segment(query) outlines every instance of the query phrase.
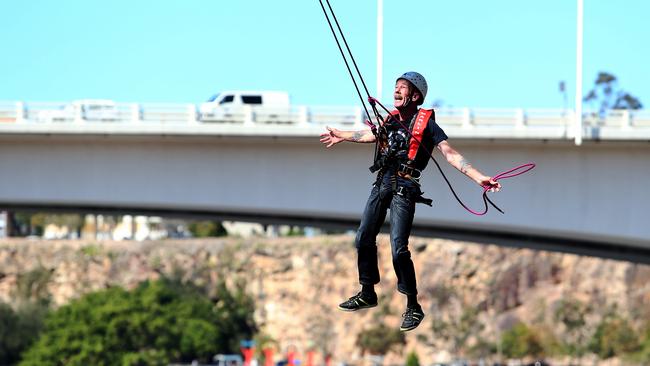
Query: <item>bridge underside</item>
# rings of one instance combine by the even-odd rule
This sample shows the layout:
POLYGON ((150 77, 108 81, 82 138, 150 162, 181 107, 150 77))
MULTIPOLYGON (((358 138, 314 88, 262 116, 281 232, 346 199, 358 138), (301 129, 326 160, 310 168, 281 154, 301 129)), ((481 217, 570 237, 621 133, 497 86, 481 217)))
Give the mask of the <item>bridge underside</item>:
MULTIPOLYGON (((0 208, 63 210, 187 217, 207 217, 240 221, 290 224, 355 230, 374 179, 367 168, 371 163, 374 147, 370 144, 341 144, 326 150, 316 136, 168 135, 46 135, 38 133, 0 137, 0 208)), ((414 224, 414 234, 505 245, 554 250, 648 263, 650 255, 650 230, 645 213, 650 204, 647 188, 650 170, 645 169, 650 152, 650 143, 586 142, 580 147, 563 141, 468 139, 456 138, 450 142, 476 167, 488 174, 494 174, 526 162, 536 162, 537 168, 517 178, 502 181, 504 190, 490 196, 506 213, 493 211, 479 217, 469 214, 457 204, 432 162, 423 175, 422 186, 425 196, 434 199, 433 208, 417 205, 414 224)), ((469 207, 481 208, 481 188, 446 164, 440 162, 456 191, 469 207)))
MULTIPOLYGON (((438 238, 473 242, 483 244, 551 251, 621 260, 645 264, 650 264, 650 250, 635 243, 623 243, 619 240, 612 239, 592 240, 563 237, 552 233, 516 232, 492 228, 470 227, 461 227, 450 225, 415 222, 413 228, 413 235, 425 237, 438 238)), ((360 218, 297 215, 205 210, 170 208, 144 208, 120 206, 80 206, 18 204, 0 202, 0 208, 13 211, 118 215, 136 215, 203 220, 250 222, 273 225, 292 225, 330 230, 356 230, 360 218)), ((388 232, 389 227, 386 223, 381 231, 388 232)))

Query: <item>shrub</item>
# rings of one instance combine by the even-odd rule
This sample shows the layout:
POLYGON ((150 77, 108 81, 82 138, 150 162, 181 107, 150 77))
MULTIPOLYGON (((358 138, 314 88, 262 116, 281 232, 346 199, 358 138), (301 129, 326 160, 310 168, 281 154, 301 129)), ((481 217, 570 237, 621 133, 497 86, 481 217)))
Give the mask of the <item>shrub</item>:
POLYGON ((420 366, 419 358, 416 352, 414 351, 413 351, 408 354, 406 362, 406 366, 420 366))
POLYGON ((43 325, 43 319, 47 311, 47 307, 41 304, 33 303, 23 303, 19 309, 15 312, 8 304, 0 303, 0 365, 7 365, 14 364, 20 360, 20 354, 32 344, 38 337, 43 325))
POLYGON ((639 336, 629 324, 627 320, 615 316, 606 318, 599 324, 593 336, 589 345, 589 349, 603 358, 608 358, 638 351, 641 346, 639 340, 639 336))
POLYGON ((539 357, 543 356, 544 352, 541 340, 539 338, 530 328, 523 323, 518 323, 509 330, 503 333, 501 342, 504 354, 513 358, 522 358, 528 356, 539 357))
POLYGON ((396 329, 390 328, 383 324, 380 324, 358 334, 356 342, 356 345, 361 349, 362 353, 368 352, 374 355, 385 355, 392 349, 406 344, 404 333, 396 329))
POLYGON ((156 365, 174 362, 208 361, 216 353, 237 351, 231 347, 234 343, 251 335, 254 330, 250 308, 251 301, 239 292, 232 294, 223 285, 218 292, 218 297, 213 301, 195 287, 183 284, 177 281, 161 280, 153 282, 144 282, 131 292, 118 287, 88 294, 54 311, 46 318, 44 330, 37 342, 25 353, 22 365, 156 365), (231 309, 242 309, 239 313, 231 309))

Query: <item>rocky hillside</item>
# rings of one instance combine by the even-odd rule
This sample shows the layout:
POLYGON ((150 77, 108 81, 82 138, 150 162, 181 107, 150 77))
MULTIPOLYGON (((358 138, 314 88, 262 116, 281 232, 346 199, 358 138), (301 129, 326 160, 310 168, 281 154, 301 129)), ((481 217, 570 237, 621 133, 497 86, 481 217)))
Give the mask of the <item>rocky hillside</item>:
MULTIPOLYGON (((224 278, 227 282, 244 281, 257 302, 257 318, 264 332, 277 340, 281 352, 292 346, 301 354, 311 347, 333 353, 333 360, 357 363, 363 358, 355 344, 358 333, 381 322, 398 328, 406 299, 397 293, 387 236, 379 237, 381 282, 377 289, 382 303, 377 308, 355 313, 337 311, 337 304, 358 291, 355 253, 352 236, 343 235, 309 238, 281 238, 223 239, 144 242, 89 242, 6 240, 0 243, 0 301, 14 303, 18 297, 36 293, 49 293, 54 304, 62 304, 87 292, 117 285, 131 288, 143 280, 156 278, 162 275, 177 276, 208 286, 224 278)), ((406 353, 413 350, 419 354, 421 364, 428 364, 467 352, 468 346, 496 341, 502 332, 519 321, 536 324, 563 337, 568 335, 553 318, 562 301, 576 301, 587 306, 585 332, 592 331, 605 312, 616 312, 638 324, 650 319, 650 266, 564 254, 498 247, 436 239, 412 238, 411 246, 418 276, 421 302, 428 316, 419 328, 407 334, 407 344, 400 353, 390 353, 385 360, 387 364, 402 362, 406 353), (448 324, 452 331, 432 330, 434 322, 448 324)))

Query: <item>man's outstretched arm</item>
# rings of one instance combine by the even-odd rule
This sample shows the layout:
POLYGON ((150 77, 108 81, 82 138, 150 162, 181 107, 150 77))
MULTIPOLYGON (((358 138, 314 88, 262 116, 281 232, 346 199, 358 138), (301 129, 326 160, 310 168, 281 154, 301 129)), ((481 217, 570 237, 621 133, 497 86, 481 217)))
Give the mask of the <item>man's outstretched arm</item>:
POLYGON ((500 190, 501 184, 493 180, 490 176, 486 176, 475 168, 457 151, 446 141, 442 141, 437 146, 437 147, 446 159, 449 164, 453 166, 481 186, 488 186, 493 187, 489 190, 493 192, 500 190))
POLYGON ((362 143, 369 143, 377 141, 375 137, 371 130, 343 131, 335 128, 327 127, 328 132, 320 134, 320 141, 328 148, 343 141, 362 143))

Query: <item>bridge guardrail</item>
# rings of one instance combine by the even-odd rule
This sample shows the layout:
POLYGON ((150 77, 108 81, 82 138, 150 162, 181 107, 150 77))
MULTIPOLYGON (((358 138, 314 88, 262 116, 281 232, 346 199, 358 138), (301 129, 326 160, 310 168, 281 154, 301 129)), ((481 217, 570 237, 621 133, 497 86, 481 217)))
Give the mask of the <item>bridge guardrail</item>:
POLYGON ((17 118, 18 109, 23 110, 18 103, 14 102, 10 102, 0 101, 0 123, 5 122, 15 122, 17 118))
MULTIPOLYGON (((208 125, 223 124, 297 126, 318 126, 331 125, 346 128, 360 128, 366 116, 362 107, 325 106, 294 106, 283 108, 252 107, 232 108, 221 114, 200 115, 196 104, 166 103, 110 103, 105 110, 93 111, 91 107, 71 107, 73 103, 59 102, 38 102, 0 101, 0 126, 13 124, 108 123, 120 123, 167 124, 176 125, 181 124, 208 125)), ((572 110, 560 109, 548 109, 436 108, 437 121, 441 126, 465 131, 478 130, 538 130, 545 127, 554 131, 553 137, 571 138, 571 128, 574 118, 572 110)), ((601 117, 598 113, 591 111, 585 112, 583 122, 584 128, 599 128, 606 132, 598 138, 607 138, 607 133, 615 133, 617 139, 621 139, 622 133, 629 130, 641 131, 641 137, 628 133, 634 139, 650 137, 650 110, 611 110, 601 117)))

